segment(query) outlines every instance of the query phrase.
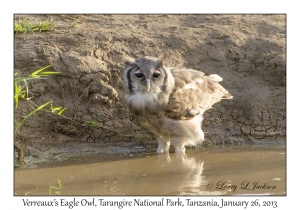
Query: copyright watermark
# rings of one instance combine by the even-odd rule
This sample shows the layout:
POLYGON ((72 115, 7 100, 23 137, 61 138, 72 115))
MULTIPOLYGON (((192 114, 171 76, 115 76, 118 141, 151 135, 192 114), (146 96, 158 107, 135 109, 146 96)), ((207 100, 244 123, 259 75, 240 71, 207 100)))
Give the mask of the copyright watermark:
POLYGON ((271 185, 265 182, 255 181, 243 181, 239 184, 237 185, 233 184, 228 181, 207 181, 206 184, 206 189, 213 189, 224 190, 228 190, 232 192, 235 192, 238 187, 241 189, 250 191, 259 190, 265 189, 274 190, 276 189, 276 185, 271 185))

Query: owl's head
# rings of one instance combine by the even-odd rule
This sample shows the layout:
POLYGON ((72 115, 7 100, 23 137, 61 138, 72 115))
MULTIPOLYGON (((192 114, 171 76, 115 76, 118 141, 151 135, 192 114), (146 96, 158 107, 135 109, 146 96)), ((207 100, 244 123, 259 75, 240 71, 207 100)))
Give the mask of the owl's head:
POLYGON ((125 89, 130 93, 137 93, 137 92, 157 94, 162 91, 166 91, 169 85, 170 87, 170 80, 173 81, 173 78, 170 70, 164 67, 164 61, 167 56, 163 55, 158 58, 152 57, 148 57, 148 56, 137 59, 130 58, 126 58, 125 61, 124 81, 125 89))

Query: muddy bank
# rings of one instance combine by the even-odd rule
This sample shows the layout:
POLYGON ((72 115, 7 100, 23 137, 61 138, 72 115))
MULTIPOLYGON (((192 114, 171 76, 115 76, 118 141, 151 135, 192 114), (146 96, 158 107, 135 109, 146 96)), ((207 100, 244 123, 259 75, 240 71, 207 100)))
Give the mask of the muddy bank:
MULTIPOLYGON (((67 108, 64 113, 70 120, 46 112, 38 112, 20 128, 15 138, 20 144, 26 155, 32 154, 37 150, 42 150, 50 145, 58 148, 67 143, 81 143, 83 151, 86 142, 101 148, 112 146, 125 146, 129 148, 155 144, 154 140, 147 138, 128 137, 124 135, 149 136, 147 132, 139 127, 132 115, 124 105, 123 98, 122 70, 124 66, 121 59, 126 55, 136 57, 148 55, 157 56, 165 52, 168 56, 169 66, 184 66, 202 71, 208 74, 216 73, 223 77, 222 85, 234 96, 233 100, 221 101, 205 114, 203 129, 207 140, 214 143, 236 143, 247 140, 285 140, 286 130, 286 15, 280 15, 15 15, 15 21, 25 18, 34 24, 52 18, 56 28, 48 32, 38 33, 14 34, 14 70, 24 76, 42 67, 52 64, 52 69, 63 73, 44 80, 34 80, 29 85, 31 100, 38 105, 52 100, 54 106, 62 106, 67 108), (82 126, 87 122, 96 121, 108 129, 82 126)), ((20 116, 25 116, 32 110, 25 101, 20 101, 19 107, 15 112, 15 119, 20 120, 20 116)))

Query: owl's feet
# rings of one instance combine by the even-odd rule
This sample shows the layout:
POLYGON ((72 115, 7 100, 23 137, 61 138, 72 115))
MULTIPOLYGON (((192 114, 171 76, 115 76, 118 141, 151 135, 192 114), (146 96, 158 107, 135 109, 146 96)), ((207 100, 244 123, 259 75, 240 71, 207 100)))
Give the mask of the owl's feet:
POLYGON ((170 144, 169 140, 168 142, 161 139, 157 138, 158 144, 157 153, 160 154, 166 153, 169 152, 170 144))
POLYGON ((186 149, 185 148, 184 146, 176 146, 175 149, 175 153, 180 154, 184 154, 186 149))
POLYGON ((183 139, 176 138, 172 139, 172 146, 174 147, 175 151, 175 153, 180 154, 184 154, 186 149, 185 150, 186 139, 183 139))

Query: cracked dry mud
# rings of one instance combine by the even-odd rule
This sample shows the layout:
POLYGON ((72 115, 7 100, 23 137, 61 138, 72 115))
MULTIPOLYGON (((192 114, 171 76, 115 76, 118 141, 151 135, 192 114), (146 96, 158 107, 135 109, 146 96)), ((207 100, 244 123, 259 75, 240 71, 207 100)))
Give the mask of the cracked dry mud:
MULTIPOLYGON (((65 115, 78 123, 47 113, 39 112, 22 126, 15 138, 23 149, 26 155, 41 154, 50 148, 59 151, 77 152, 84 151, 97 151, 107 147, 148 148, 155 147, 155 141, 148 138, 137 138, 121 135, 111 130, 126 134, 144 136, 150 135, 138 126, 129 110, 124 106, 123 99, 124 90, 122 81, 123 67, 122 60, 124 56, 138 57, 143 56, 158 56, 165 52, 168 56, 168 66, 183 66, 203 71, 208 74, 216 73, 223 77, 222 85, 234 96, 234 100, 224 100, 214 105, 212 109, 206 112, 203 127, 207 140, 216 143, 235 143, 247 140, 285 140, 286 130, 286 15, 115 15, 90 15, 15 15, 15 22, 26 17, 29 22, 36 23, 52 18, 55 25, 54 31, 39 33, 14 34, 14 70, 24 76, 44 66, 52 64, 52 69, 62 73, 58 76, 52 76, 45 80, 34 80, 29 84, 30 94, 37 105, 53 100, 53 105, 66 107, 65 115), (87 121, 100 120, 107 129, 81 126, 87 121)), ((15 112, 15 117, 24 116, 32 110, 24 101, 20 101, 19 107, 15 112)))

